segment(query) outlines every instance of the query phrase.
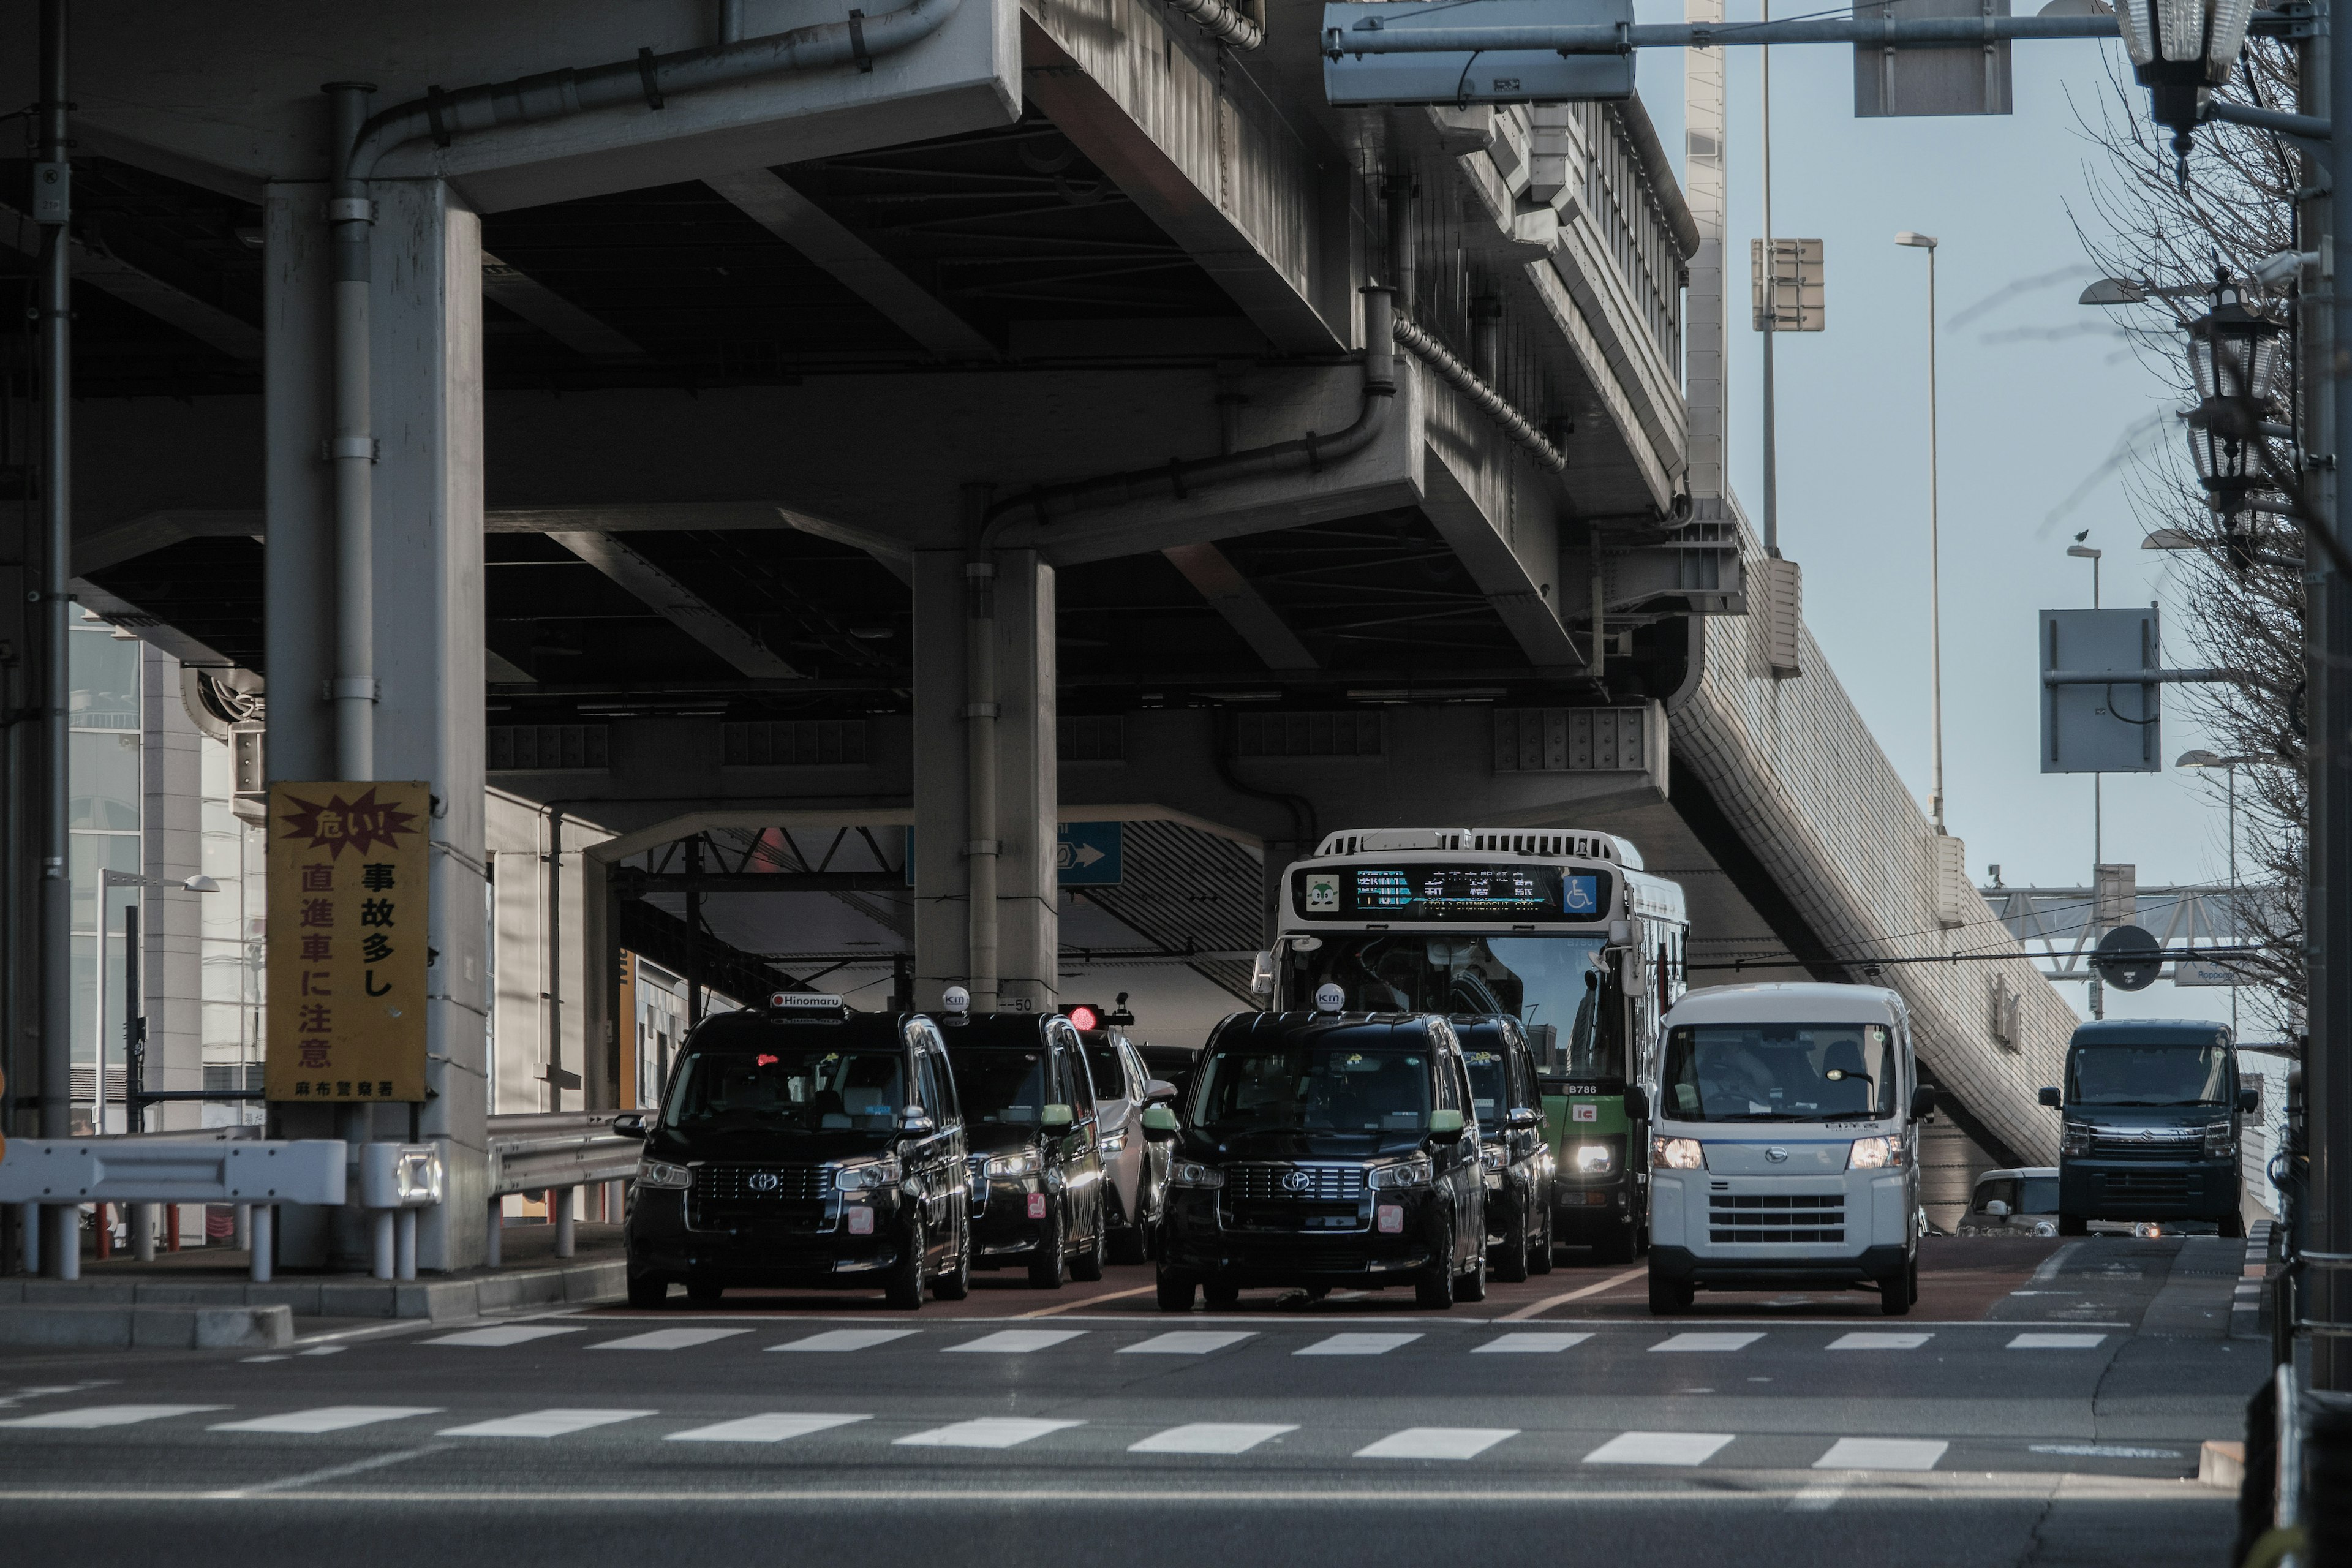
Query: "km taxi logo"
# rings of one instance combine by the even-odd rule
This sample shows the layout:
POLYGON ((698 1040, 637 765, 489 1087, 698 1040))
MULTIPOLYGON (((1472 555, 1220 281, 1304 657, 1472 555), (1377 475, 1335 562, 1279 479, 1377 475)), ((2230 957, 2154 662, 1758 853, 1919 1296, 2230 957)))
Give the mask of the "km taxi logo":
POLYGON ((417 831, 417 813, 399 810, 377 800, 373 787, 352 801, 334 793, 324 805, 290 795, 288 800, 293 808, 280 819, 289 839, 307 840, 308 847, 326 849, 332 860, 347 847, 362 854, 377 845, 396 850, 401 836, 417 831))

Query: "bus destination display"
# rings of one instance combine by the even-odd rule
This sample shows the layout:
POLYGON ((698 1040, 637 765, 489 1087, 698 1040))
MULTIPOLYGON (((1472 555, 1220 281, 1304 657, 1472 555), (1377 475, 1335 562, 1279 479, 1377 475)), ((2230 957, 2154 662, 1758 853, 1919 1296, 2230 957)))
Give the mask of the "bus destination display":
POLYGON ((1341 921, 1507 924, 1586 923, 1604 920, 1611 898, 1607 873, 1561 870, 1551 867, 1412 865, 1398 867, 1350 867, 1294 872, 1296 907, 1304 918, 1341 921))

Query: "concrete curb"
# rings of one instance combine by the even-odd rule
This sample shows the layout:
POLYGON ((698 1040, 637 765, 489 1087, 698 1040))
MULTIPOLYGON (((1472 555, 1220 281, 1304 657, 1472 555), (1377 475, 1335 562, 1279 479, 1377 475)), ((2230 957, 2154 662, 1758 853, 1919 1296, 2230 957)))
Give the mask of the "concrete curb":
POLYGON ((625 1294, 625 1263, 617 1258, 501 1272, 395 1283, 366 1279, 284 1280, 263 1285, 235 1281, 176 1282, 140 1279, 61 1281, 46 1279, 0 1279, 0 1313, 14 1306, 83 1309, 192 1309, 278 1308, 300 1317, 411 1319, 438 1321, 476 1318, 487 1312, 544 1305, 580 1304, 622 1299, 625 1294))
POLYGON ((2264 1220, 2249 1226, 2241 1278, 2233 1289, 2229 1334, 2233 1338, 2257 1339, 2265 1337, 2260 1323, 2263 1294, 2267 1287, 2269 1248, 2273 1222, 2264 1220))
POLYGON ((292 1312, 284 1305, 192 1306, 62 1303, 0 1305, 0 1345, 64 1348, 163 1348, 184 1349, 270 1347, 287 1344, 293 1339, 292 1312))

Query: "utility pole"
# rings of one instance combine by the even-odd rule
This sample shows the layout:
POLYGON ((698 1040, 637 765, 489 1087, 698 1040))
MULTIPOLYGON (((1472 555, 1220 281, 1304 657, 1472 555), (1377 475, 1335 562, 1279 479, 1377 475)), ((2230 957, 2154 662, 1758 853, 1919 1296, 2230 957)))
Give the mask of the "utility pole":
MULTIPOLYGON (((37 699, 46 709, 42 750, 47 772, 40 849, 39 950, 40 1110, 44 1137, 71 1137, 69 1090, 71 1062, 71 911, 68 826, 68 603, 71 497, 70 166, 67 120, 67 0, 41 0, 38 155, 34 167, 34 209, 41 236, 37 320, 44 424, 41 465, 43 525, 43 689, 37 699)), ((50 1272, 60 1276, 79 1251, 79 1210, 71 1205, 45 1208, 52 1233, 42 1253, 50 1272)))
MULTIPOLYGON (((1780 558, 1777 508, 1777 444, 1775 380, 1775 343, 1778 323, 1777 287, 1778 256, 1771 206, 1770 50, 1768 45, 1760 50, 1761 140, 1760 151, 1763 240, 1762 442, 1763 542, 1767 557, 1780 558)), ((1761 20, 1769 22, 1769 0, 1763 0, 1761 20)))
MULTIPOLYGON (((2352 1026, 2352 779, 2347 774, 2346 736, 2352 731, 2352 685, 2344 674, 2352 653, 2352 589, 2324 550, 2308 551, 2306 614, 2309 780, 2307 1037, 2305 1075, 2310 1181, 2305 1247, 2314 1384, 2322 1390, 2352 1391, 2352 1066, 2344 1058, 2352 1026)), ((2308 525, 2331 530, 2342 540, 2336 464, 2352 447, 2352 398, 2338 394, 2337 344, 2352 344, 2352 300, 2332 276, 2321 276, 2314 291, 2321 303, 2306 307, 2302 369, 2309 406, 2307 492, 2317 491, 2317 515, 2308 525)), ((2333 246, 2318 245, 2326 268, 2352 251, 2352 201, 2336 202, 2327 192, 2352 170, 2342 139, 2331 138, 2327 158, 2305 157, 2305 188, 2320 193, 2303 207, 2302 236, 2331 235, 2333 246)), ((2352 26, 2332 27, 2322 12, 2319 37, 2301 46, 2302 112, 2332 120, 2333 79, 2352 79, 2352 26)))

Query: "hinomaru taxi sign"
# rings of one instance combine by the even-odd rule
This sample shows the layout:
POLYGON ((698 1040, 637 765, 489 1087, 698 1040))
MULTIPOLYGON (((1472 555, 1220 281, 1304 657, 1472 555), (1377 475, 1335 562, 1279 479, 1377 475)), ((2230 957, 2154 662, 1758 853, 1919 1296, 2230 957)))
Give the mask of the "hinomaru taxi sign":
POLYGON ((430 794, 423 782, 278 783, 270 788, 267 847, 268 923, 266 1094, 271 1101, 351 1103, 425 1100, 430 794))

